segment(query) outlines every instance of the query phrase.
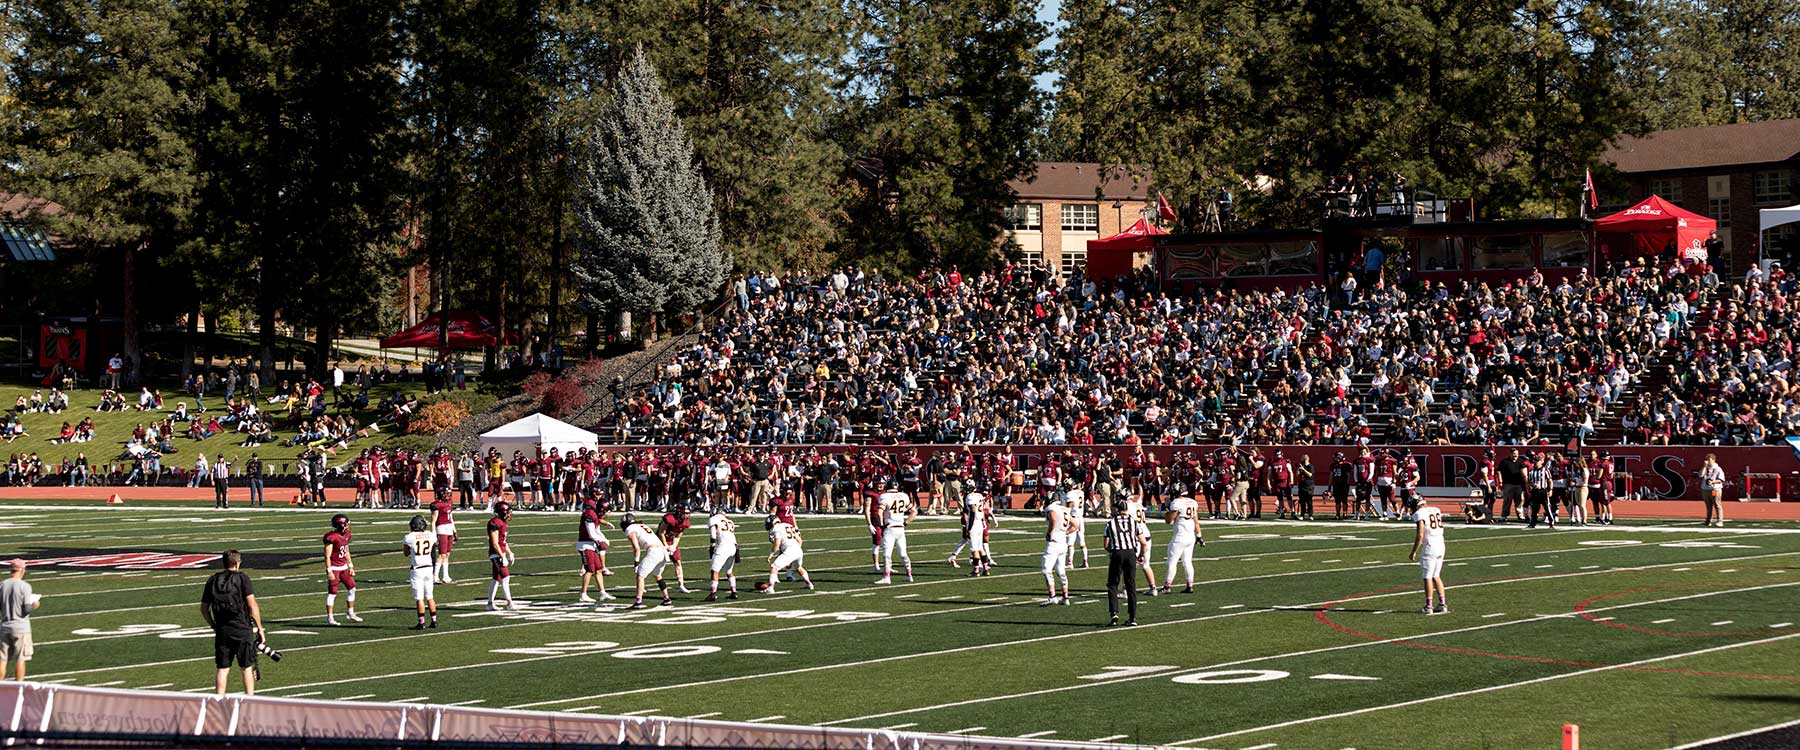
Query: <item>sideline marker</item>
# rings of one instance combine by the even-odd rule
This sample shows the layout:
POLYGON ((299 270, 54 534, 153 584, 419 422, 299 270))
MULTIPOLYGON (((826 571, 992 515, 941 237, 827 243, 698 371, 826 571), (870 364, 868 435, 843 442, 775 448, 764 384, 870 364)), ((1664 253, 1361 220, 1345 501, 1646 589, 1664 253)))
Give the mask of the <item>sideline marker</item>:
POLYGON ((124 504, 124 502, 118 493, 114 493, 109 496, 106 502, 110 505, 124 504))
POLYGON ((1565 724, 1563 727, 1563 750, 1579 750, 1580 743, 1579 738, 1579 729, 1578 725, 1572 724, 1565 724))

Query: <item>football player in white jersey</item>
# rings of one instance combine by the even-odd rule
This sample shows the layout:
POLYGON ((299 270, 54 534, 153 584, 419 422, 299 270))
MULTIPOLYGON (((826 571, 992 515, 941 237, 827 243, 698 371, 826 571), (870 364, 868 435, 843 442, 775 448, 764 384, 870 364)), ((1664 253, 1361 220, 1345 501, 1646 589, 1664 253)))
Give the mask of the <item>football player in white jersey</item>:
POLYGON ((1064 492, 1058 495, 1046 508, 1046 545, 1042 560, 1042 571, 1047 587, 1047 599, 1040 605, 1070 604, 1069 595, 1068 570, 1069 543, 1075 528, 1075 523, 1071 515, 1068 494, 1064 492), (1060 578, 1062 595, 1059 600, 1057 583, 1060 578))
POLYGON ((1090 567, 1085 531, 1086 494, 1080 487, 1069 481, 1065 481, 1063 493, 1064 502, 1064 511, 1071 525, 1071 536, 1067 545, 1068 567, 1073 567, 1075 563, 1075 553, 1079 550, 1082 568, 1090 567))
POLYGON ((734 568, 740 557, 738 545, 735 534, 736 524, 726 515, 722 504, 713 507, 707 523, 709 538, 709 552, 711 572, 709 593, 703 600, 711 603, 717 601, 720 575, 724 574, 728 580, 728 599, 734 600, 738 598, 734 568))
POLYGON ((437 555, 436 536, 431 530, 431 525, 423 515, 414 515, 410 521, 410 531, 403 537, 403 553, 410 565, 410 582, 417 613, 417 623, 413 629, 422 630, 427 627, 427 614, 429 610, 429 628, 436 628, 438 623, 434 592, 437 555))
POLYGON ((1445 591, 1441 576, 1445 555, 1444 526, 1442 513, 1435 507, 1427 504, 1418 507, 1412 515, 1416 530, 1415 540, 1408 558, 1420 562, 1425 598, 1425 603, 1420 612, 1429 615, 1449 613, 1445 591))
POLYGON ((803 566, 804 554, 800 532, 791 524, 779 521, 771 514, 766 520, 773 549, 769 555, 770 562, 769 577, 766 585, 759 585, 758 589, 764 593, 776 593, 776 579, 782 570, 792 565, 809 591, 814 588, 809 575, 803 566))
POLYGON ((989 529, 998 525, 992 512, 992 500, 982 495, 972 508, 966 510, 967 518, 968 541, 971 557, 971 577, 991 575, 992 563, 988 540, 989 529))
POLYGON ((899 490, 899 486, 890 482, 888 490, 877 498, 882 545, 882 578, 875 583, 890 584, 894 569, 894 555, 897 548, 908 581, 912 582, 913 576, 906 538, 906 525, 917 515, 910 494, 899 490))
POLYGON ((1194 582, 1193 551, 1196 543, 1204 544, 1203 534, 1198 523, 1199 506, 1186 485, 1178 485, 1177 496, 1170 504, 1164 519, 1173 526, 1173 533, 1167 548, 1167 571, 1163 588, 1164 593, 1171 591, 1178 564, 1184 569, 1186 585, 1182 593, 1192 593, 1194 582))
POLYGON ((962 535, 958 545, 949 556, 949 561, 953 567, 959 567, 958 558, 963 551, 971 547, 970 531, 973 517, 978 514, 981 504, 986 498, 981 492, 971 491, 963 499, 959 513, 962 535))
POLYGON ((632 610, 646 607, 643 600, 647 580, 654 578, 662 595, 662 606, 672 605, 672 598, 661 573, 669 561, 669 548, 653 529, 635 519, 632 514, 626 513, 621 520, 621 526, 632 546, 635 560, 636 594, 632 610))

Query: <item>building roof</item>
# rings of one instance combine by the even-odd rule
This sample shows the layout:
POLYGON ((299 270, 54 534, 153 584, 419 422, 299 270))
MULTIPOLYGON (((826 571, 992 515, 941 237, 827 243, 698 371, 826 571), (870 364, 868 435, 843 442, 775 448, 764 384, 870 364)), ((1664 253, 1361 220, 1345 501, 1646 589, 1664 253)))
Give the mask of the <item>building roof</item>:
POLYGON ((35 219, 40 215, 54 215, 62 210, 58 204, 28 196, 0 191, 0 260, 25 261, 46 261, 55 260, 55 239, 44 232, 35 219))
POLYGON ((1652 172, 1772 163, 1800 159, 1800 118, 1659 131, 1639 137, 1624 137, 1604 154, 1604 158, 1626 173, 1652 172))
POLYGON ((1104 199, 1147 200, 1149 176, 1145 170, 1081 162, 1037 162, 1036 174, 1030 178, 1009 180, 1008 185, 1020 199, 1065 199, 1088 200, 1104 199))

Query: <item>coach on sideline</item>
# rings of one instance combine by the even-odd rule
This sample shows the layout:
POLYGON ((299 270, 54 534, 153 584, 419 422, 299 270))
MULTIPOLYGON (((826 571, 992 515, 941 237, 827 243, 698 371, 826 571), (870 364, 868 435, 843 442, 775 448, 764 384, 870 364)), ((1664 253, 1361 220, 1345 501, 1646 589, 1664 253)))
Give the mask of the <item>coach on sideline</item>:
POLYGON ((206 582, 201 603, 203 617, 215 633, 216 694, 223 696, 226 692, 229 673, 234 662, 242 669, 245 695, 253 695, 257 669, 257 645, 263 640, 264 632, 260 612, 249 577, 241 571, 241 553, 236 550, 227 550, 222 557, 224 570, 214 574, 206 582))
POLYGON ((1117 625, 1119 587, 1123 585, 1126 591, 1128 604, 1128 626, 1136 626, 1137 592, 1135 586, 1135 574, 1144 561, 1144 553, 1151 541, 1149 529, 1140 518, 1128 511, 1130 505, 1121 498, 1114 501, 1110 518, 1104 532, 1104 543, 1109 555, 1107 588, 1108 592, 1109 625, 1117 625))

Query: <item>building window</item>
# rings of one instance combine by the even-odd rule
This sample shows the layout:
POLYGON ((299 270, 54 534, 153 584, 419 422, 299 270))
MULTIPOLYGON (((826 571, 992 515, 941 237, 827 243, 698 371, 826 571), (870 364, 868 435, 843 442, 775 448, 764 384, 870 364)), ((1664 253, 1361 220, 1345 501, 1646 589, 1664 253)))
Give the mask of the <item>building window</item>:
POLYGON ((1790 173, 1784 169, 1777 171, 1756 172, 1753 177, 1753 191, 1754 199, 1757 204, 1786 204, 1791 196, 1790 173))
POLYGON ((1717 228, 1724 229, 1730 227, 1730 202, 1728 197, 1709 198, 1708 207, 1708 216, 1717 222, 1717 228))
POLYGON ((1064 279, 1071 278, 1075 273, 1085 271, 1086 259, 1086 250, 1076 251, 1065 249, 1061 259, 1061 274, 1064 279))
POLYGON ((1017 204, 1007 207, 1005 214, 1006 221, 1009 229, 1015 231, 1040 231, 1042 227, 1043 204, 1031 203, 1029 204, 1017 204))
POLYGON ((1061 208, 1061 230, 1067 232, 1098 232, 1098 204, 1063 204, 1061 208))
POLYGON ((1682 185, 1679 178, 1657 178, 1649 181, 1649 189, 1652 194, 1657 195, 1672 203, 1680 204, 1683 200, 1682 185))
POLYGON ((1020 261, 1022 266, 1031 269, 1039 269, 1044 268, 1043 253, 1039 250, 1024 249, 1021 254, 1020 261))

